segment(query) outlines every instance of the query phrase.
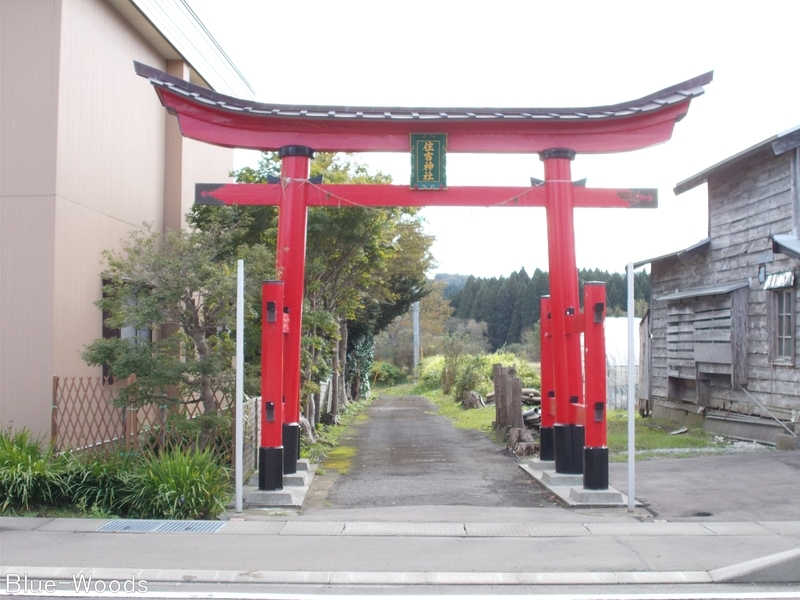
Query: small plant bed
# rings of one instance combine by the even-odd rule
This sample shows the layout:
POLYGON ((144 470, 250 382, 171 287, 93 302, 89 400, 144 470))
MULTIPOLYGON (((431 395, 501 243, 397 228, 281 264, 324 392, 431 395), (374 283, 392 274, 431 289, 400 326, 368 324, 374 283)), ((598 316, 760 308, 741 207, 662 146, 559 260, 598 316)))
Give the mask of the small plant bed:
POLYGON ((222 512, 231 496, 230 474, 211 450, 200 451, 175 448, 141 454, 121 451, 110 452, 54 453, 50 447, 44 447, 26 430, 15 432, 0 429, 0 514, 35 516, 81 516, 101 518, 123 517, 169 519, 212 519, 222 512))

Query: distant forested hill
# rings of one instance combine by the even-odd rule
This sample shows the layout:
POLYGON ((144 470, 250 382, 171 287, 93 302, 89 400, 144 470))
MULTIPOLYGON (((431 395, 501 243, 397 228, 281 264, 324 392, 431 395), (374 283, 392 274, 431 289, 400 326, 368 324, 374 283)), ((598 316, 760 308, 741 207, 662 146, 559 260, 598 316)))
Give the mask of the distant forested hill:
MULTIPOLYGON (((436 279, 444 280, 447 286, 445 294, 455 310, 454 317, 487 322, 489 341, 493 351, 506 345, 521 342, 522 331, 533 328, 540 318, 539 300, 541 296, 549 294, 549 274, 537 268, 530 277, 523 267, 519 272, 513 272, 509 277, 491 278, 477 278, 473 276, 451 275, 437 275, 436 279), (448 293, 451 288, 458 291, 448 293)), ((627 275, 597 270, 580 269, 579 274, 580 293, 582 297, 583 284, 588 281, 601 281, 606 283, 607 315, 619 315, 627 310, 627 275)), ((650 288, 649 275, 641 270, 634 275, 634 296, 637 301, 637 307, 643 307, 650 303, 650 288)))
POLYGON ((453 297, 458 292, 463 289, 470 276, 464 275, 439 273, 434 276, 435 281, 441 281, 445 283, 444 294, 444 298, 449 299, 453 297))

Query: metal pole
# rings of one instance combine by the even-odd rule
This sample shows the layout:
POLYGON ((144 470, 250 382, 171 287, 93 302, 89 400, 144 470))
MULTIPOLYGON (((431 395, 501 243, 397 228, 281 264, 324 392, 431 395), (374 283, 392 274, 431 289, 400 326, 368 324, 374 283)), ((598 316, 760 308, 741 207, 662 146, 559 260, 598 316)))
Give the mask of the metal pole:
POLYGON ((634 368, 635 351, 634 346, 634 274, 633 263, 629 262, 627 266, 627 301, 628 323, 628 371, 627 375, 628 395, 628 511, 633 512, 635 504, 635 399, 634 368))
POLYGON ((413 302, 413 342, 414 346, 413 350, 414 354, 414 369, 417 369, 420 359, 420 310, 419 301, 413 302))
POLYGON ((243 462, 243 379, 244 343, 244 263, 240 258, 237 262, 237 292, 236 315, 236 376, 235 383, 236 393, 235 450, 235 513, 242 513, 243 462))

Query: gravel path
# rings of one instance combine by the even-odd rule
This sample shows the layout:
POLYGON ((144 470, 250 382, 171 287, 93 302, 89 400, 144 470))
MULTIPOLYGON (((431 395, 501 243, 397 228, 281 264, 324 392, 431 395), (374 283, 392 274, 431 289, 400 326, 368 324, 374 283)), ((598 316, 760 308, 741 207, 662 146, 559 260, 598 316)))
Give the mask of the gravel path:
POLYGON ((340 444, 358 449, 348 472, 337 477, 328 491, 326 505, 330 508, 349 508, 451 505, 509 507, 546 507, 555 506, 547 494, 520 469, 516 458, 504 455, 502 448, 477 431, 456 429, 447 418, 437 415, 436 406, 422 396, 381 396, 366 411, 366 419, 359 419, 340 437, 340 444))

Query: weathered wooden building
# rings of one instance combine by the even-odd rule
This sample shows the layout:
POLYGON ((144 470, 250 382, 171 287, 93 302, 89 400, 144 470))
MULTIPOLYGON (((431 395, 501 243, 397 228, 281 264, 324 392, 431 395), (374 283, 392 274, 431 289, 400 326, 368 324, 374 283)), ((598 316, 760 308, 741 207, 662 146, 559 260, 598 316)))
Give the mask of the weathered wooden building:
POLYGON ((800 430, 800 370, 798 366, 796 309, 799 299, 795 278, 800 271, 800 126, 737 154, 677 184, 676 195, 707 182, 708 192, 708 238, 682 251, 637 263, 651 265, 651 309, 642 326, 644 347, 639 397, 648 400, 655 416, 702 424, 707 430, 743 438, 775 443, 780 435, 800 430))

